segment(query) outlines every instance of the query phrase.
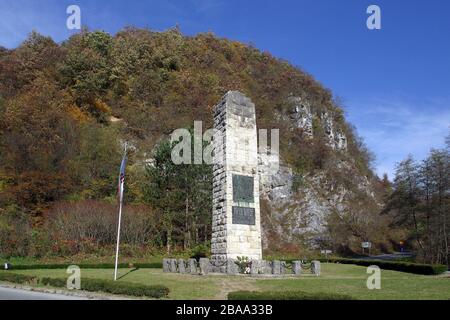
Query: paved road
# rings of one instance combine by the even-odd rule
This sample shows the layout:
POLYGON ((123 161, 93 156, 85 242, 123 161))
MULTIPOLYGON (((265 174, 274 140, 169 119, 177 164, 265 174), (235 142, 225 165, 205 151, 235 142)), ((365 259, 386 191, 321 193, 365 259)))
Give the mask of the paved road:
POLYGON ((414 255, 410 252, 395 252, 397 253, 387 254, 378 255, 376 256, 362 257, 359 259, 365 259, 388 260, 399 260, 412 257, 414 255))
POLYGON ((0 300, 87 300, 87 298, 74 296, 69 296, 57 294, 45 293, 34 291, 30 291, 19 289, 12 288, 0 287, 0 300))

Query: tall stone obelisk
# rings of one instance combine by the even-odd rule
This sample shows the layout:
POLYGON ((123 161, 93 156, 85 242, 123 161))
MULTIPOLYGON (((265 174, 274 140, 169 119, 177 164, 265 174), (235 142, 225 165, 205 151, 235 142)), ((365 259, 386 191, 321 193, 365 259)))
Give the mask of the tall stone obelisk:
POLYGON ((258 160, 257 133, 255 107, 251 100, 238 91, 229 91, 214 108, 214 127, 220 134, 221 140, 215 138, 214 145, 213 169, 214 173, 213 192, 213 212, 211 249, 212 253, 212 260, 221 261, 228 259, 235 259, 239 256, 244 256, 259 261, 262 257, 259 193, 258 160))

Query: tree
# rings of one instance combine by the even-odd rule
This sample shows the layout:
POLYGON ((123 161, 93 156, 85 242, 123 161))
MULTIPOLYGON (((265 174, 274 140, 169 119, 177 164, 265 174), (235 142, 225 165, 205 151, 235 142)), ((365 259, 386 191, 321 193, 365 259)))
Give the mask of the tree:
POLYGON ((396 211, 395 217, 397 225, 401 225, 405 224, 409 226, 412 225, 414 232, 413 236, 420 248, 424 248, 421 241, 422 227, 418 215, 418 208, 420 196, 418 173, 419 168, 417 164, 410 154, 406 159, 399 163, 396 168, 396 173, 394 181, 394 190, 389 201, 389 209, 396 211))
POLYGON ((61 85, 69 91, 77 107, 91 115, 95 118, 104 122, 105 113, 110 112, 109 107, 100 99, 106 93, 112 84, 112 66, 111 62, 112 38, 109 34, 100 31, 92 32, 83 31, 82 33, 73 37, 64 45, 67 53, 63 62, 58 66, 58 79, 61 85))
POLYGON ((171 252, 172 236, 176 221, 180 217, 179 213, 182 212, 182 207, 183 200, 182 195, 178 188, 177 166, 171 160, 171 154, 172 146, 170 142, 166 141, 160 144, 156 149, 151 163, 146 166, 146 174, 149 181, 144 187, 143 193, 145 201, 151 204, 158 212, 162 229, 166 232, 166 243, 167 253, 171 252))
POLYGON ((64 101, 64 97, 52 82, 38 77, 33 82, 28 91, 7 102, 0 112, 0 148, 1 156, 0 161, 1 171, 8 186, 2 196, 2 201, 12 202, 27 210, 38 214, 48 202, 57 200, 72 189, 73 185, 69 175, 68 165, 76 150, 76 137, 78 133, 75 122, 65 113, 60 104, 64 101))
POLYGON ((419 165, 410 157, 400 163, 397 168, 392 192, 387 204, 387 210, 393 217, 398 227, 406 227, 410 232, 410 236, 417 241, 419 254, 426 263, 449 263, 449 241, 450 235, 448 223, 449 219, 450 183, 450 154, 448 149, 437 150, 433 149, 427 158, 419 165))
POLYGON ((431 208, 429 208, 433 217, 432 225, 429 236, 430 237, 436 238, 436 243, 437 249, 435 261, 449 263, 449 234, 450 232, 448 224, 449 218, 449 212, 450 188, 450 153, 446 150, 432 150, 427 160, 429 164, 431 197, 431 208))
POLYGON ((211 196, 212 192, 212 169, 210 165, 181 164, 179 165, 174 164, 171 157, 172 149, 174 144, 168 141, 163 141, 156 147, 152 161, 147 165, 146 172, 149 183, 143 186, 144 200, 156 208, 159 212, 162 225, 166 233, 166 244, 167 252, 170 253, 173 242, 182 242, 185 249, 191 246, 192 240, 196 242, 207 239, 211 222, 212 202, 211 196))

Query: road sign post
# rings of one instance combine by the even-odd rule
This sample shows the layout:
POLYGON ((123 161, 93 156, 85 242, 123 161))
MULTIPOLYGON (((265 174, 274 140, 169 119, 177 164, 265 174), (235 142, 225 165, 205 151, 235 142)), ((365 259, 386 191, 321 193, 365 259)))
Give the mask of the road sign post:
POLYGON ((362 242, 361 244, 362 248, 362 252, 363 254, 365 253, 364 249, 368 249, 369 253, 370 256, 370 251, 372 244, 371 242, 362 242))

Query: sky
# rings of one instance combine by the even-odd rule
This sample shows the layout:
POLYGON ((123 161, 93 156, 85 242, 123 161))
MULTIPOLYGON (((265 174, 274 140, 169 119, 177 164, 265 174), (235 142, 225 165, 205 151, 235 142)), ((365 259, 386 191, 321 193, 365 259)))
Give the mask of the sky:
POLYGON ((0 0, 0 45, 9 48, 17 47, 33 29, 58 41, 63 41, 75 32, 66 28, 67 13, 66 8, 70 5, 80 6, 82 24, 92 29, 98 29, 114 33, 126 26, 148 27, 153 30, 162 31, 178 25, 184 34, 189 35, 210 31, 219 36, 248 43, 275 56, 286 60, 310 74, 343 101, 347 118, 355 127, 377 159, 375 165, 376 172, 380 175, 386 172, 392 179, 396 164, 411 153, 418 161, 425 158, 431 148, 442 148, 450 127, 450 0, 296 0, 258 1, 228 0, 163 0, 159 1, 127 0, 96 1, 92 0, 0 0), (381 8, 381 30, 369 30, 366 25, 368 6, 375 4, 381 8))

